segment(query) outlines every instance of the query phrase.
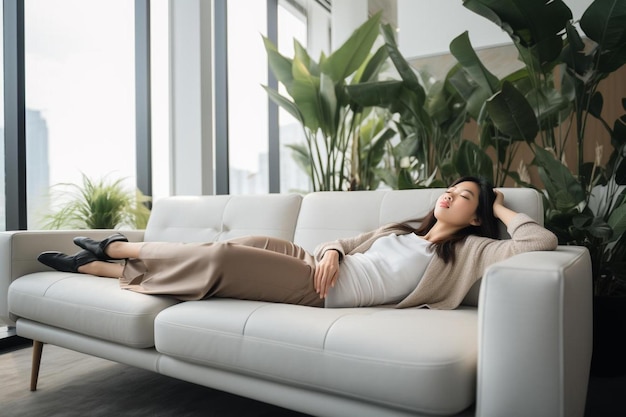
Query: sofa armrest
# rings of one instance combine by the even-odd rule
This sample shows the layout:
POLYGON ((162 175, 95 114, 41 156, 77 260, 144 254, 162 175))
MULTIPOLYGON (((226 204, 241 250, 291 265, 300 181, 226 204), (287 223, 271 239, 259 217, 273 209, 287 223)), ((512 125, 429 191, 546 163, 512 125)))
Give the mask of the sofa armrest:
POLYGON ((584 412, 592 348, 592 280, 590 255, 585 247, 561 246, 554 252, 531 252, 518 255, 490 267, 483 278, 479 303, 479 339, 477 416, 583 416, 584 412))
MULTIPOLYGON (((51 270, 37 261, 37 257, 42 251, 54 250, 72 254, 80 250, 73 243, 72 239, 76 236, 88 236, 98 240, 106 237, 117 231, 100 229, 98 230, 76 230, 16 231, 0 232, 0 319, 8 324, 12 324, 8 311, 8 305, 7 300, 8 288, 12 281, 26 274, 42 271, 51 270)), ((143 241, 143 230, 122 231, 132 241, 143 241)))

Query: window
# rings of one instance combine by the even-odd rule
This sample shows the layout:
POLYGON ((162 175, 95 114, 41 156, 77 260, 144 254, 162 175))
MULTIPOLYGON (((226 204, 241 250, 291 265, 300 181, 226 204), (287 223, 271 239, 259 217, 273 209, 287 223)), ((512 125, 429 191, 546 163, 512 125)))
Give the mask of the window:
POLYGON ((168 15, 169 9, 169 0, 151 0, 150 4, 151 82, 151 118, 152 126, 151 130, 152 142, 152 201, 171 195, 170 170, 170 123, 169 91, 170 87, 169 80, 169 19, 168 15))
POLYGON ((227 4, 228 78, 228 98, 229 116, 228 127, 230 179, 230 194, 252 194, 267 193, 269 189, 268 166, 268 96, 261 85, 267 85, 267 60, 262 38, 266 35, 267 7, 265 1, 251 0, 229 0, 227 4))
MULTIPOLYGON (((4 131, 4 98, 0 102, 0 169, 2 173, 5 173, 5 159, 4 142, 5 138, 4 131)), ((0 230, 6 230, 6 208, 5 181, 0 181, 0 230)), ((4 52, 3 47, 4 43, 3 32, 3 20, 4 22, 3 8, 0 6, 0 56, 4 56, 4 52)), ((0 319, 0 340, 8 336, 8 328, 5 322, 0 319)), ((0 79, 4 81, 4 66, 0 66, 0 79)), ((4 97, 4 82, 0 83, 0 89, 1 97, 4 97)))
MULTIPOLYGON (((0 103, 0 172, 5 173, 5 154, 4 115, 4 82, 0 82, 0 91, 2 99, 0 103)), ((6 230, 6 206, 5 181, 0 181, 0 230, 6 230)), ((0 7, 0 56, 4 56, 3 44, 4 46, 3 28, 4 16, 2 7, 0 7)), ((0 68, 0 80, 4 81, 4 64, 0 68)))
POLYGON ((27 182, 28 227, 32 229, 41 227, 42 215, 50 210, 49 186, 61 183, 82 184, 82 173, 94 181, 123 179, 129 189, 136 188, 134 73, 134 2, 125 0, 26 0, 25 5, 25 47, 27 182))
MULTIPOLYGON (((285 193, 292 192, 306 192, 311 190, 311 181, 304 171, 296 163, 292 156, 292 152, 286 145, 293 144, 304 144, 305 139, 301 124, 286 111, 281 108, 279 112, 280 162, 280 190, 285 193)), ((294 39, 307 48, 307 21, 306 10, 290 2, 280 1, 278 9, 278 50, 282 55, 292 58, 294 54, 294 39)), ((281 83, 278 90, 283 95, 288 96, 284 87, 281 83)), ((318 60, 318 56, 312 56, 313 60, 318 60)))
MULTIPOLYGON (((267 57, 261 35, 267 36, 267 3, 256 0, 228 0, 228 92, 229 120, 228 129, 230 176, 230 194, 257 193, 267 193, 269 189, 268 146, 268 96, 261 86, 268 83, 267 57)), ((320 12, 315 8, 315 19, 308 19, 308 10, 317 7, 315 1, 279 0, 278 5, 277 27, 278 40, 277 45, 282 54, 292 57, 294 38, 307 47, 307 35, 311 25, 328 28, 329 18, 328 11, 320 12)), ((280 192, 309 191, 311 186, 309 178, 295 162, 287 145, 304 141, 301 125, 285 111, 279 110, 280 174, 280 192)))

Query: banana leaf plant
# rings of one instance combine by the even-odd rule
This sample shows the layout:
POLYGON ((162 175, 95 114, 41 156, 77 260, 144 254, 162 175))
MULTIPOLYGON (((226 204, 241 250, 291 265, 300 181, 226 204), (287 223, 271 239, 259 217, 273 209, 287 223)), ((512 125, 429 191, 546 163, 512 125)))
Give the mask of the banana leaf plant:
MULTIPOLYGON (((372 53, 373 46, 378 36, 381 14, 377 13, 363 24, 336 50, 327 56, 321 54, 318 62, 311 58, 303 46, 294 40, 294 58, 283 56, 269 39, 264 38, 270 69, 286 90, 287 95, 283 95, 277 90, 263 86, 272 100, 296 119, 303 128, 306 144, 291 146, 295 159, 310 177, 313 191, 324 191, 358 189, 368 189, 377 182, 368 176, 375 172, 373 164, 377 158, 360 161, 364 151, 360 148, 359 132, 369 113, 367 108, 356 103, 346 92, 347 85, 363 84, 376 79, 387 58, 386 50, 382 47, 372 53), (365 166, 370 172, 366 176, 359 170, 365 166)), ((376 139, 383 142, 391 136, 384 130, 376 139)), ((371 145, 377 150, 383 144, 371 145)))
POLYGON ((456 58, 461 69, 451 82, 465 99, 468 111, 479 127, 479 147, 467 145, 460 156, 461 160, 481 160, 484 166, 488 165, 487 158, 479 153, 492 149, 495 156, 491 177, 495 185, 502 186, 510 176, 521 184, 522 180, 514 170, 512 164, 520 147, 525 143, 533 143, 539 133, 545 146, 553 146, 551 127, 558 123, 560 112, 568 106, 568 101, 556 91, 553 70, 559 62, 559 58, 564 42, 560 35, 571 18, 571 12, 562 1, 526 0, 464 0, 464 6, 497 24, 509 35, 518 51, 520 60, 525 64, 523 68, 499 80, 481 61, 472 46, 467 31, 453 40, 450 45, 451 54, 456 58))
POLYGON ((398 48, 393 30, 390 25, 383 25, 381 29, 387 53, 400 79, 376 80, 365 83, 349 85, 346 89, 347 93, 355 102, 364 107, 375 106, 386 109, 395 116, 395 129, 399 135, 399 140, 386 142, 387 152, 384 167, 377 169, 378 174, 385 183, 392 188, 399 189, 445 186, 453 180, 458 174, 454 166, 454 154, 459 145, 461 134, 466 118, 462 99, 447 81, 433 80, 428 73, 414 70, 402 55, 398 48))
POLYGON ((388 127, 391 114, 380 107, 368 107, 364 111, 363 121, 357 135, 353 141, 353 146, 352 155, 358 155, 358 157, 353 157, 351 171, 353 174, 350 185, 350 191, 361 190, 374 190, 378 188, 382 179, 386 173, 381 164, 382 164, 387 153, 387 145, 396 134, 396 132, 388 127))
POLYGON ((481 128, 480 149, 495 146, 497 158, 496 170, 526 186, 531 186, 510 170, 507 161, 514 149, 502 139, 527 143, 535 156, 533 163, 537 168, 544 187, 547 226, 559 236, 560 243, 584 245, 589 248, 593 260, 595 295, 626 294, 624 271, 626 250, 623 233, 626 226, 626 210, 624 188, 626 181, 624 158, 626 138, 626 116, 619 117, 612 126, 602 118, 603 98, 597 88, 603 80, 626 63, 626 0, 594 0, 580 18, 580 27, 587 39, 583 40, 572 21, 572 12, 562 0, 464 0, 464 6, 496 24, 509 34, 524 65, 522 69, 503 78, 496 86, 484 67, 472 54, 466 42, 451 45, 451 51, 463 68, 467 83, 475 89, 462 90, 469 110, 481 128), (602 149, 598 146, 595 161, 584 161, 584 140, 592 140, 585 135, 589 117, 597 118, 610 136, 613 152, 606 166, 601 163, 602 149), (563 155, 570 146, 568 140, 572 131, 576 139, 577 160, 572 170, 565 165, 563 155), (481 105, 481 98, 492 93, 481 105))
MULTIPOLYGON (((626 128, 626 113, 615 121, 612 128, 608 127, 614 149, 606 165, 601 164, 602 148, 598 145, 596 158, 591 167, 592 174, 595 179, 593 187, 589 188, 551 153, 535 145, 536 154, 535 159, 547 195, 546 225, 558 235, 560 243, 586 246, 591 253, 594 282, 594 294, 602 296, 626 296, 626 208, 626 128)), ((622 99, 622 107, 626 112, 626 99, 622 99)))

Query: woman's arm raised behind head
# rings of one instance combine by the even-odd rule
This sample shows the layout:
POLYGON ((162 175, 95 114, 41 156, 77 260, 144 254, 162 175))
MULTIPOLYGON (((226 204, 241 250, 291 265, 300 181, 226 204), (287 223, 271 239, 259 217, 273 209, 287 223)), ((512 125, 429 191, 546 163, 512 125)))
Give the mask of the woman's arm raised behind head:
POLYGON ((504 206, 504 197, 502 193, 498 190, 494 190, 495 194, 496 194, 496 198, 493 205, 493 212, 496 218, 503 222, 505 226, 509 226, 510 222, 518 213, 504 206))

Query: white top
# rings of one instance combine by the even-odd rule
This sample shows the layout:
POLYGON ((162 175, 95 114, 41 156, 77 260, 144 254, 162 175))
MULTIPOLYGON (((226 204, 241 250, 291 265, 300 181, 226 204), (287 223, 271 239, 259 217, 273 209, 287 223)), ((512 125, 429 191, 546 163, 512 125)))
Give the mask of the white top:
POLYGON ((334 287, 330 289, 325 300, 325 307, 359 307, 397 303, 415 289, 434 253, 429 249, 430 242, 412 233, 399 235, 391 234, 377 239, 365 253, 358 253, 346 256, 340 266, 337 280, 334 287))

